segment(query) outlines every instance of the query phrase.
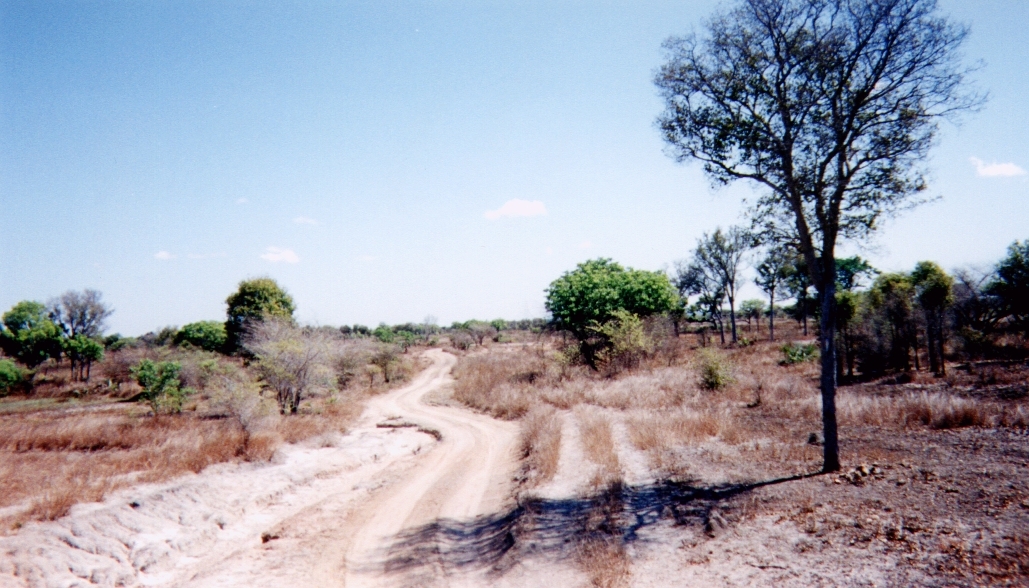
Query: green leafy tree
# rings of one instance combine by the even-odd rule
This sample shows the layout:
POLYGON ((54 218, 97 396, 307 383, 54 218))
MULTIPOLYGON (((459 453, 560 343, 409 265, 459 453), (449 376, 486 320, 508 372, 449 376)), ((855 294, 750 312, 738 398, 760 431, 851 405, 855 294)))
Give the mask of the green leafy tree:
POLYGON ((228 306, 225 327, 227 339, 226 346, 228 352, 235 353, 242 349, 242 341, 247 329, 251 327, 252 323, 259 322, 271 317, 292 321, 295 306, 292 297, 286 292, 271 278, 265 277, 241 281, 237 290, 225 300, 228 306))
POLYGON ((1004 312, 1016 327, 1020 329, 1025 335, 1029 337, 1029 240, 1022 242, 1015 241, 1008 249, 1006 257, 999 262, 995 270, 996 278, 987 285, 987 291, 998 298, 1004 312))
POLYGON ((104 346, 101 342, 82 334, 77 334, 63 339, 63 351, 70 360, 73 379, 79 381, 89 381, 92 363, 103 360, 104 353, 104 346))
MULTIPOLYGON (((870 310, 876 315, 872 317, 874 330, 871 343, 878 346, 886 344, 880 355, 884 355, 885 367, 905 371, 911 368, 911 352, 917 349, 917 344, 914 317, 915 289, 910 277, 902 273, 884 273, 879 276, 872 285, 868 293, 870 310)), ((915 353, 916 370, 918 359, 915 353)))
POLYGON ((227 341, 227 334, 224 323, 216 321, 200 321, 185 325, 174 335, 174 343, 179 346, 190 345, 208 351, 224 351, 227 341))
POLYGON ((878 274, 878 271, 874 268, 865 260, 858 256, 836 259, 836 278, 837 290, 852 291, 863 286, 862 282, 864 278, 871 278, 878 274))
POLYGON ((804 257, 794 253, 787 258, 788 262, 785 271, 785 285, 789 296, 795 300, 792 312, 794 318, 801 323, 803 334, 808 336, 808 319, 813 309, 815 300, 810 294, 812 285, 808 263, 804 257))
POLYGON ((751 299, 743 301, 740 305, 740 315, 747 321, 748 331, 751 327, 751 321, 757 321, 758 326, 760 329, 760 320, 766 311, 765 306, 763 301, 758 299, 751 299))
POLYGON ((583 358, 592 368, 596 369, 597 352, 608 345, 606 340, 597 340, 594 328, 613 319, 619 310, 626 311, 640 317, 644 317, 673 310, 677 300, 677 292, 664 273, 625 268, 611 260, 602 258, 584 262, 551 283, 546 292, 546 309, 551 313, 553 325, 558 329, 566 331, 578 340, 583 358))
POLYGON ((140 397, 148 402, 155 414, 164 411, 181 412, 182 405, 184 400, 192 390, 188 388, 182 388, 179 375, 181 371, 181 364, 171 361, 155 362, 149 359, 144 359, 130 370, 142 390, 140 397))
POLYGON ((931 371, 939 375, 945 375, 944 347, 945 337, 944 329, 947 309, 954 303, 953 289, 955 281, 937 264, 927 261, 917 263, 911 275, 911 279, 915 288, 917 301, 925 316, 928 352, 931 371))
POLYGON ((62 350, 62 331, 48 316, 46 307, 42 303, 31 301, 23 301, 16 304, 8 311, 2 315, 3 329, 0 329, 0 346, 6 354, 16 359, 32 370, 48 359, 60 357, 62 350))
POLYGON ((784 247, 771 247, 756 268, 757 274, 755 284, 765 293, 769 296, 769 340, 774 342, 775 336, 774 328, 776 311, 775 306, 776 295, 784 286, 789 268, 789 258, 784 247))
POLYGON ((396 338, 396 334, 392 328, 384 323, 381 323, 373 332, 373 336, 379 340, 380 342, 389 344, 394 342, 396 338))
POLYGON ((754 223, 766 236, 794 243, 807 262, 811 283, 818 295, 825 472, 840 469, 835 402, 836 380, 836 249, 839 239, 863 239, 877 227, 881 218, 918 202, 917 196, 926 188, 925 164, 941 120, 978 106, 983 100, 970 89, 959 51, 968 30, 949 22, 938 10, 935 0, 738 0, 709 20, 702 34, 667 41, 668 60, 655 77, 667 106, 657 122, 676 159, 700 161, 713 181, 724 185, 744 178, 764 188, 751 209, 754 223))

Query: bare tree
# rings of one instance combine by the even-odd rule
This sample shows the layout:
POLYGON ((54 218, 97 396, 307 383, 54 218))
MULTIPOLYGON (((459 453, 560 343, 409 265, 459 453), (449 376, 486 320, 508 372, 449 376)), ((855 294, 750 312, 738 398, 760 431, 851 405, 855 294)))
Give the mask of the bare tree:
MULTIPOLYGON (((721 281, 717 275, 708 272, 694 260, 678 260, 675 265, 675 271, 672 280, 680 295, 687 302, 691 296, 698 296, 697 305, 703 312, 706 320, 710 321, 713 327, 719 331, 721 345, 725 345, 724 320, 722 306, 725 299, 725 290, 721 281)), ((701 340, 706 346, 706 339, 701 340)))
POLYGON ((714 282, 719 284, 729 304, 731 333, 733 344, 738 341, 735 307, 739 276, 744 257, 753 246, 753 237, 748 231, 740 227, 731 227, 724 234, 720 228, 710 235, 706 234, 699 240, 694 255, 694 264, 714 282))
POLYGON ((824 472, 840 469, 835 403, 836 367, 835 250, 838 240, 866 238, 882 218, 919 202, 917 196, 926 188, 924 166, 940 120, 979 106, 983 99, 969 89, 958 51, 968 31, 939 15, 935 0, 739 0, 731 11, 718 14, 708 23, 704 37, 671 38, 665 45, 670 57, 654 79, 665 97, 666 109, 657 122, 675 159, 699 160, 714 183, 725 184, 746 178, 765 188, 752 209, 754 223, 766 234, 775 234, 794 244, 805 258, 819 298, 824 472))
POLYGON ((336 360, 334 352, 334 339, 323 331, 300 329, 286 319, 267 318, 262 322, 253 322, 245 340, 245 348, 257 358, 257 369, 262 381, 276 393, 276 398, 281 414, 296 414, 305 395, 332 389, 335 384, 334 364, 336 360))
POLYGON ((51 300, 48 305, 51 320, 60 327, 69 338, 79 335, 91 338, 99 337, 106 329, 105 321, 114 311, 102 302, 102 295, 98 290, 86 289, 81 292, 73 291, 67 291, 59 297, 51 300))

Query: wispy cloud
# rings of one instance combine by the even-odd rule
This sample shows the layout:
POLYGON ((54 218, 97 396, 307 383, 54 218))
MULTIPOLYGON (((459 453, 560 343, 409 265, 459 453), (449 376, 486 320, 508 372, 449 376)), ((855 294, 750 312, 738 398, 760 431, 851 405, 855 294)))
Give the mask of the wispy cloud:
POLYGON ((200 259, 223 258, 228 256, 225 252, 219 252, 217 253, 193 254, 188 254, 186 258, 193 259, 200 259))
POLYGON ((241 197, 236 200, 236 204, 240 204, 240 205, 249 203, 248 199, 244 197, 241 197))
POLYGON ((530 201, 518 199, 513 199, 506 202, 498 209, 485 212, 483 216, 490 220, 496 220, 503 217, 524 217, 546 215, 547 211, 543 202, 538 200, 530 201))
POLYGON ((592 242, 588 240, 585 240, 578 245, 578 248, 583 250, 592 248, 593 246, 592 242))
POLYGON ((170 252, 162 250, 156 253, 153 257, 159 260, 166 260, 175 259, 177 256, 170 253, 170 252))
POLYGON ((260 255, 261 258, 274 263, 282 262, 289 263, 297 263, 301 260, 292 249, 269 246, 264 254, 260 255))
POLYGON ((368 255, 362 255, 358 257, 358 260, 365 263, 370 263, 375 261, 378 260, 378 256, 368 255))
POLYGON ((1026 170, 1013 163, 997 163, 995 162, 987 164, 982 160, 972 156, 969 161, 975 166, 977 175, 983 177, 1010 177, 1026 175, 1026 170))
POLYGON ((315 225, 315 226, 320 224, 320 222, 312 218, 304 216, 299 216, 292 219, 294 223, 299 224, 315 225))

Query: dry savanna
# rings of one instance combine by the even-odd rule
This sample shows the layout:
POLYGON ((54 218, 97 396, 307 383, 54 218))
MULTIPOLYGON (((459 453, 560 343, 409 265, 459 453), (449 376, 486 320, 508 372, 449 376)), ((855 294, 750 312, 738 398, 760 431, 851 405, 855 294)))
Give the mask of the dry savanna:
MULTIPOLYGON (((267 27, 278 45, 255 51, 232 45, 229 62, 261 75, 236 75, 207 54, 188 27, 205 20, 203 6, 143 21, 175 23, 176 34, 148 35, 163 43, 189 39, 188 51, 130 49, 186 73, 191 59, 220 64, 208 76, 226 89, 154 101, 145 108, 110 100, 128 121, 79 109, 118 132, 86 133, 102 150, 39 143, 85 131, 60 105, 80 102, 64 78, 89 79, 87 106, 98 88, 191 88, 191 82, 151 84, 136 74, 124 85, 74 68, 134 61, 100 58, 50 41, 135 38, 74 28, 135 21, 119 15, 147 5, 123 3, 92 19, 90 7, 4 10, 39 36, 4 48, 48 55, 14 57, 3 75, 31 110, 8 109, 29 142, 5 151, 14 191, 66 189, 101 205, 109 188, 132 193, 92 228, 105 258, 76 251, 74 272, 50 262, 51 240, 3 254, 4 306, 0 322, 0 587, 144 586, 552 587, 782 586, 1029 586, 1029 242, 1014 234, 986 239, 938 214, 904 226, 903 255, 883 256, 872 237, 892 217, 930 200, 933 155, 944 125, 981 111, 987 102, 962 49, 970 30, 931 0, 730 0, 685 36, 668 38, 651 79, 664 106, 654 125, 675 162, 698 164, 711 186, 749 185, 741 223, 694 234, 693 249, 653 255, 679 238, 657 239, 633 205, 669 182, 596 173, 534 166, 589 161, 611 169, 638 140, 603 138, 604 155, 556 156, 592 140, 539 134, 522 123, 609 133, 591 103, 629 109, 634 91, 597 100, 597 83, 563 109, 535 108, 573 95, 550 87, 610 77, 540 61, 511 73, 488 55, 549 20, 534 13, 532 26, 480 26, 491 39, 472 50, 490 67, 478 67, 450 42, 441 54, 432 6, 419 8, 417 35, 377 34, 407 17, 392 9, 369 29, 378 42, 417 47, 416 60, 338 30, 377 11, 300 6, 267 27), (119 325, 212 308, 197 295, 216 272, 244 272, 243 249, 294 206, 362 195, 377 202, 321 202, 343 226, 301 215, 264 232, 306 241, 308 250, 269 246, 258 257, 300 293, 318 292, 299 315, 293 295, 271 276, 246 277, 225 300, 225 315, 127 337, 108 331, 114 309, 97 289, 69 290, 44 302, 39 287, 98 269, 92 279, 141 281, 112 295, 120 304, 161 283, 175 290, 120 312, 137 315, 119 325), (305 324, 301 317, 406 316, 437 304, 456 319, 522 304, 535 318, 366 325, 305 324), (516 198, 482 215, 474 231, 462 206, 486 193, 549 191, 561 206, 516 198), (36 185, 19 172, 60 168, 75 150, 90 153, 84 173, 115 163, 81 186, 57 173, 36 185), (937 247, 916 230, 957 231, 973 249, 912 263, 909 253, 937 247), (663 270, 631 268, 610 258, 572 259, 593 245, 557 246, 606 231, 604 249, 663 270), (195 136, 164 138, 139 124, 201 130, 245 143, 224 151, 195 136), (134 266, 142 237, 180 244, 152 256, 165 274, 134 266), (331 113, 333 103, 355 112, 371 104, 391 121, 361 127, 331 113), (392 100, 397 88, 447 97, 446 111, 392 100), (336 55, 317 55, 315 35, 282 28, 297 23, 326 25, 336 55), (259 94, 269 64, 245 61, 259 56, 289 70, 269 100, 259 94), (214 199, 252 188, 252 212, 229 215, 214 199), (481 84, 445 64, 454 57, 504 81, 481 84), (533 106, 523 118, 467 105, 533 106), (248 119, 287 142, 222 124, 248 119), (491 164, 483 144, 525 160, 491 164), (63 56, 76 57, 53 76, 38 68, 63 56), (104 152, 135 137, 147 142, 135 152, 104 152), (388 137, 429 148, 388 152, 388 137), (498 120, 519 131, 515 142, 491 130, 498 120), (35 119, 56 120, 61 129, 27 131, 35 119), (545 99, 522 98, 513 88, 544 88, 545 99), (489 140, 443 154, 460 137, 489 140), (17 84, 43 79, 38 99, 17 84), (407 76, 395 83, 360 77, 372 73, 407 76), (153 147, 192 150, 149 159, 153 147), (183 229, 186 207, 206 210, 183 229), (185 123, 160 105, 201 117, 185 123), (590 119, 551 124, 573 110, 590 119), (457 174, 441 162, 458 160, 471 167, 457 174), (544 230, 520 232, 552 212, 544 230), (388 262, 356 252, 378 246, 388 262), (538 275, 560 259, 562 275, 538 275), (346 135, 304 136, 311 127, 346 135), (68 30, 48 23, 68 12, 68 30), (46 280, 19 275, 46 267, 46 280), (230 253, 199 253, 221 242, 230 253), (446 208, 420 194, 446 195, 446 208)), ((970 158, 978 182, 1025 182, 1019 164, 970 158)), ((52 208, 34 204, 3 207, 25 239, 52 208)), ((968 178, 952 191, 1001 210, 1020 210, 968 178)), ((676 205, 680 221, 713 218, 694 193, 676 205)), ((524 56, 589 55, 597 67, 599 54, 540 45, 524 56)), ((975 128, 960 141, 1001 150, 1003 141, 975 128)), ((606 30, 559 40, 599 39, 622 54, 625 41, 606 30)), ((450 6, 440 22, 471 23, 450 6)))

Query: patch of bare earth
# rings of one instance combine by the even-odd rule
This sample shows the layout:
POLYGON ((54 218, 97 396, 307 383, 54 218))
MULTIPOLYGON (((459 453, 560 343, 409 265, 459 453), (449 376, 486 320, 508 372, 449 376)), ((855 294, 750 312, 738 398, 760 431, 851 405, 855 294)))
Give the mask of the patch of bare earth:
POLYGON ((484 521, 481 530, 509 537, 496 569, 499 580, 528 562, 592 586, 854 586, 919 585, 934 586, 1027 585, 1029 577, 1029 500, 1026 374, 1025 364, 952 366, 948 378, 935 378, 922 373, 841 387, 838 397, 844 472, 821 475, 820 410, 815 363, 781 366, 778 345, 764 343, 720 352, 733 369, 733 384, 716 391, 701 388, 692 351, 653 360, 639 369, 610 375, 564 365, 555 347, 544 344, 462 357, 454 397, 472 407, 505 418, 520 418, 524 458, 518 508, 484 521))

